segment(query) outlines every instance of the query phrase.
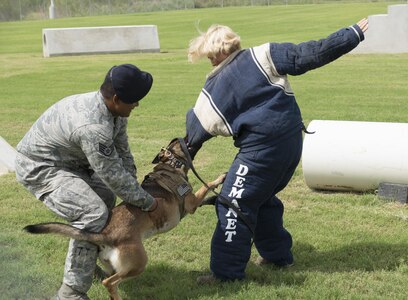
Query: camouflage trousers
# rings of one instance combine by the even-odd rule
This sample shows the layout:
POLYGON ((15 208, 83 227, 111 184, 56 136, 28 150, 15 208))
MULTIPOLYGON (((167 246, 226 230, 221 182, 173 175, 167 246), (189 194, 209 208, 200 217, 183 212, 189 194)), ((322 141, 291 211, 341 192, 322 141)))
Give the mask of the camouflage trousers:
MULTIPOLYGON (((62 180, 60 186, 51 192, 46 194, 42 197, 43 203, 52 211, 69 222, 73 226, 80 229, 85 229, 94 232, 100 232, 104 227, 108 219, 110 210, 115 206, 115 196, 111 190, 95 175, 89 177, 84 175, 83 177, 67 177, 62 180)), ((70 241, 65 263, 63 283, 82 293, 86 293, 91 288, 98 252, 97 246, 85 241, 79 241, 71 239, 70 241)))

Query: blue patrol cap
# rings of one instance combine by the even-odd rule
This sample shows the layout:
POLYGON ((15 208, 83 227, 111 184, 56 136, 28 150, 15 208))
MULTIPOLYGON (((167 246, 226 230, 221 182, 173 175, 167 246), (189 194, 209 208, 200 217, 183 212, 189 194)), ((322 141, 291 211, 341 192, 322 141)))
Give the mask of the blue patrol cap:
POLYGON ((150 73, 142 71, 134 65, 130 64, 121 64, 123 65, 114 66, 109 70, 109 74, 115 94, 119 97, 121 101, 130 104, 140 101, 144 97, 145 97, 151 88, 153 81, 153 79, 150 73))

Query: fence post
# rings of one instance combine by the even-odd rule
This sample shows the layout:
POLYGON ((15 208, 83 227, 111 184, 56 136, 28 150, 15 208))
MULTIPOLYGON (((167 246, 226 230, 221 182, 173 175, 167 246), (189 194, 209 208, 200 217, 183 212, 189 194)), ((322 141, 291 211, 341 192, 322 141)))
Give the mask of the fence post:
POLYGON ((49 7, 49 18, 51 19, 55 19, 55 9, 54 0, 51 0, 51 3, 49 7))
POLYGON ((20 22, 22 19, 22 13, 21 0, 19 0, 19 8, 20 22))

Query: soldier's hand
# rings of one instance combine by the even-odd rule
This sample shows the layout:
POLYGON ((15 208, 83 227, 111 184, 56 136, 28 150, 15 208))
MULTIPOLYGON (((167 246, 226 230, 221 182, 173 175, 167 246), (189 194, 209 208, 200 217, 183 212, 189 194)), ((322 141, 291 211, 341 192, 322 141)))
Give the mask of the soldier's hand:
POLYGON ((167 220, 167 216, 163 203, 164 199, 160 198, 155 198, 156 205, 152 206, 155 207, 150 211, 148 211, 149 216, 153 223, 156 228, 158 229, 162 228, 167 220))

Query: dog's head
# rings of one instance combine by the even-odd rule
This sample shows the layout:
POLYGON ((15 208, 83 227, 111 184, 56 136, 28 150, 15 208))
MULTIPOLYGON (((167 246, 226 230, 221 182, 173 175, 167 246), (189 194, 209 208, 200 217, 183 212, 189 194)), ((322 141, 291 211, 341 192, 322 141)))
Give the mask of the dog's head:
POLYGON ((184 140, 181 138, 174 138, 167 147, 163 147, 157 155, 152 162, 153 164, 164 163, 168 164, 177 169, 182 169, 186 171, 188 170, 188 157, 189 153, 184 153, 186 152, 185 147, 183 147, 181 143, 184 143, 184 140))

